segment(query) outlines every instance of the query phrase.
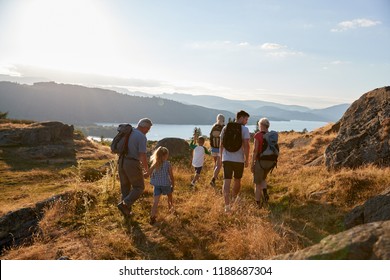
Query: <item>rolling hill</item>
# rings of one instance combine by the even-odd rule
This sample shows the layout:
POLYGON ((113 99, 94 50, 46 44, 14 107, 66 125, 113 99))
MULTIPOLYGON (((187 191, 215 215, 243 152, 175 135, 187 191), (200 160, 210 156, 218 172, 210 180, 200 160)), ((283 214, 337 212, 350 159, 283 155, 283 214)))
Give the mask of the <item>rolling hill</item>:
POLYGON ((125 122, 136 123, 141 117, 150 117, 155 123, 170 124, 209 124, 215 122, 215 118, 217 114, 222 113, 228 118, 233 118, 234 114, 228 111, 205 108, 200 106, 182 104, 178 102, 155 97, 150 98, 146 97, 132 96, 118 93, 114 91, 96 88, 90 88, 77 85, 59 84, 52 82, 42 82, 31 85, 24 85, 8 82, 0 82, 0 111, 9 112, 8 116, 11 118, 22 119, 29 119, 39 121, 56 120, 72 124, 89 124, 97 122, 110 122, 114 123, 125 122))

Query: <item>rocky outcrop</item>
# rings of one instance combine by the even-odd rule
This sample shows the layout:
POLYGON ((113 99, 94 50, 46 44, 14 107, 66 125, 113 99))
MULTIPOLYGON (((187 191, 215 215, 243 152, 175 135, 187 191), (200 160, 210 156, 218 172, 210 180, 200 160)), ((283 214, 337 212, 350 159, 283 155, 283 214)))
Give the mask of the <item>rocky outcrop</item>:
POLYGON ((16 125, 9 127, 0 127, 0 148, 5 149, 9 149, 16 157, 24 159, 40 160, 44 160, 56 158, 70 158, 74 161, 76 152, 74 145, 74 129, 72 125, 67 125, 60 122, 44 122, 40 123, 34 123, 27 125, 16 125))
POLYGON ((338 135, 327 148, 325 152, 325 161, 326 165, 329 169, 343 167, 347 167, 354 168, 362 165, 371 163, 380 166, 390 166, 390 87, 383 87, 366 93, 359 99, 353 103, 340 120, 340 126, 338 135))
POLYGON ((114 157, 110 152, 108 147, 99 146, 93 143, 77 132, 75 132, 73 126, 53 121, 54 122, 31 123, 26 124, 4 123, 0 124, 0 150, 5 154, 9 154, 8 158, 20 159, 25 161, 46 162, 44 163, 61 162, 63 163, 68 162, 73 164, 77 163, 77 159, 110 159, 114 157))
POLYGON ((346 228, 351 228, 358 225, 363 224, 369 223, 377 221, 381 221, 390 220, 390 187, 380 194, 367 200, 364 204, 357 207, 353 209, 350 213, 345 216, 344 223, 346 228))
POLYGON ((87 192, 81 191, 75 192, 66 192, 49 198, 43 201, 38 202, 32 207, 22 208, 8 213, 0 218, 0 254, 4 248, 29 242, 35 233, 39 232, 39 222, 45 214, 45 208, 51 207, 54 203, 67 201, 65 202, 75 201, 77 214, 86 212, 85 203, 86 200, 91 205, 96 204, 96 198, 87 192))
POLYGON ((39 202, 33 207, 22 208, 12 212, 0 217, 0 252, 6 247, 13 245, 18 245, 26 241, 30 240, 31 236, 38 230, 38 221, 42 218, 43 214, 43 209, 47 207, 56 201, 68 199, 70 193, 66 193, 57 195, 43 201, 39 202))
POLYGON ((60 122, 44 122, 40 123, 34 123, 28 126, 10 129, 4 129, 0 130, 0 146, 6 147, 9 146, 36 146, 54 144, 70 144, 73 140, 73 135, 74 129, 73 125, 67 125, 60 122))
POLYGON ((169 151, 169 157, 172 158, 180 158, 178 159, 185 158, 189 158, 191 154, 190 155, 190 150, 188 142, 183 139, 177 138, 165 138, 157 142, 155 149, 156 149, 161 146, 162 146, 166 147, 169 151))
POLYGON ((390 221, 380 221, 354 227, 348 230, 325 238, 315 245, 296 252, 277 256, 273 259, 284 260, 310 260, 308 259, 318 260, 390 260, 390 221))

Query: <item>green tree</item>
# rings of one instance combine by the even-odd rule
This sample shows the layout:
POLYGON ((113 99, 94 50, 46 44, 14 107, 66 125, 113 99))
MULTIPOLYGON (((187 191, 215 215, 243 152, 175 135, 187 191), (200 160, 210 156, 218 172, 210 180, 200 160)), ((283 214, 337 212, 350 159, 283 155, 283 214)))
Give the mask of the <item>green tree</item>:
POLYGON ((7 119, 8 112, 0 112, 0 119, 7 119))

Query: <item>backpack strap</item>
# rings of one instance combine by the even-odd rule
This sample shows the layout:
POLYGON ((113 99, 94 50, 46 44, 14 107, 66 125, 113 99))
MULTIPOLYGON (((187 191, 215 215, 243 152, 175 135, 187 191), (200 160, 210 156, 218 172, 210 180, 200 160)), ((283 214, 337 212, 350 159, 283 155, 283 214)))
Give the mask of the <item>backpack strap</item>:
POLYGON ((121 166, 123 166, 123 162, 125 157, 127 156, 128 152, 128 146, 129 140, 131 133, 129 133, 129 134, 125 136, 124 151, 119 156, 121 166))

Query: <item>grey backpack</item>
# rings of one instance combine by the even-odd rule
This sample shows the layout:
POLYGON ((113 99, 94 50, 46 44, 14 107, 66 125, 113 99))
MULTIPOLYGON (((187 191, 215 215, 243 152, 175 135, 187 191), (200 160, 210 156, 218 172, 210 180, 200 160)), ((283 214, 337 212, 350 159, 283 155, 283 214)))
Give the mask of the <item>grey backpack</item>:
POLYGON ((268 132, 263 134, 263 140, 262 151, 259 156, 260 159, 264 160, 277 161, 279 154, 278 135, 279 134, 275 131, 272 130, 268 132))
POLYGON ((111 144, 111 152, 117 154, 121 157, 122 156, 126 156, 128 152, 128 141, 133 129, 131 125, 129 124, 120 124, 117 129, 118 133, 117 134, 114 138, 111 144))

